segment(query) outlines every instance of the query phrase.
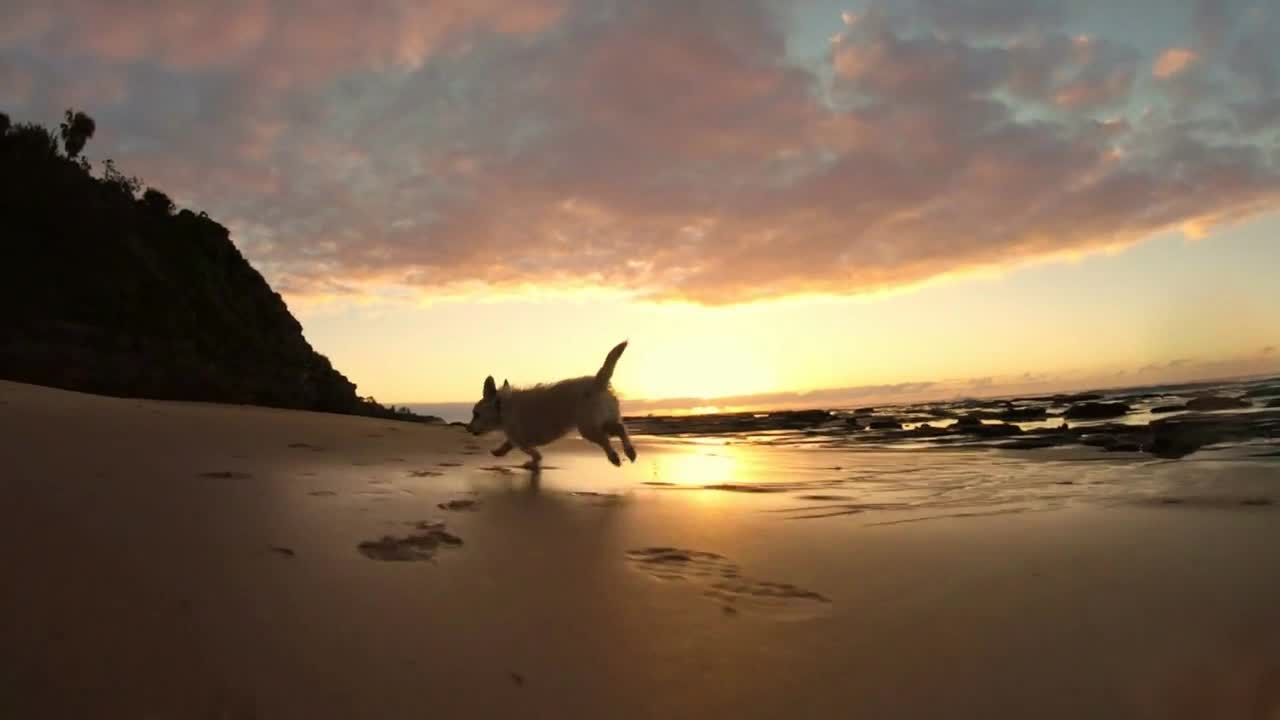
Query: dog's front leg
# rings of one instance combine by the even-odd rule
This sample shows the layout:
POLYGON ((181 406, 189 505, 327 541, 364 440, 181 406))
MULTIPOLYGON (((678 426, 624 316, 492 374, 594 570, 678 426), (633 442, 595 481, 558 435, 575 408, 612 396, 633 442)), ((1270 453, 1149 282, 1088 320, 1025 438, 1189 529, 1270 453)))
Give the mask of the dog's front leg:
POLYGON ((502 457, 509 453, 514 447, 510 441, 504 441, 500 446, 492 450, 491 449, 491 454, 497 457, 502 457))

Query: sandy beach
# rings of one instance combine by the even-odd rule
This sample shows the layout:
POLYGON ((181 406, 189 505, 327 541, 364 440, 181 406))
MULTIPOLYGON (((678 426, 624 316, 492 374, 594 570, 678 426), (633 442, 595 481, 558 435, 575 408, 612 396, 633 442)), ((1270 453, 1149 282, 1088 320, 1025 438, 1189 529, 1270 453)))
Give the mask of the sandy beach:
POLYGON ((496 438, 473 439, 458 428, 252 407, 114 399, 0 381, 0 575, 0 718, 450 718, 457 717, 1276 718, 1280 716, 1280 476, 1275 459, 1209 451, 1178 462, 1076 451, 1034 454, 980 449, 929 452, 758 446, 728 440, 638 437, 639 462, 617 469, 576 438, 549 447, 540 479, 487 453, 496 438))

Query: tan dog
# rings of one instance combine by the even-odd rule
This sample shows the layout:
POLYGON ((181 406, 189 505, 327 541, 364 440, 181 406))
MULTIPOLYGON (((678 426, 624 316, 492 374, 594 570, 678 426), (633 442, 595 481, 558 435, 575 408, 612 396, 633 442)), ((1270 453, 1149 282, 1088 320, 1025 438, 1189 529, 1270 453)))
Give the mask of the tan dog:
POLYGON ((505 381, 501 389, 497 388, 493 376, 486 377, 482 399, 476 403, 467 430, 476 436, 501 428, 507 439, 491 453, 496 456, 505 456, 514 446, 532 458, 524 467, 538 470, 542 456, 536 447, 548 444, 562 437, 575 427, 583 438, 601 447, 611 463, 619 467, 622 462, 610 442, 610 436, 618 436, 628 460, 635 462, 636 453, 621 419, 619 402, 609 385, 615 366, 627 345, 625 341, 611 349, 597 375, 563 380, 552 384, 540 384, 530 388, 514 389, 505 381))

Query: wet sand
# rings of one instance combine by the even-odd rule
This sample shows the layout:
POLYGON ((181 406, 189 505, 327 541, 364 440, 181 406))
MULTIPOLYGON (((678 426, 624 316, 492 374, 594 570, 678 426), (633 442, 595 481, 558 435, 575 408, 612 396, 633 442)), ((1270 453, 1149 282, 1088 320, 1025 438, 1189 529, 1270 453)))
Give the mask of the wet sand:
POLYGON ((455 428, 256 408, 110 399, 0 381, 0 717, 188 718, 655 717, 1276 718, 1280 708, 1280 461, 1251 454, 1203 453, 1178 462, 1111 454, 831 449, 639 438, 640 461, 619 470, 576 439, 551 447, 539 481, 455 428))

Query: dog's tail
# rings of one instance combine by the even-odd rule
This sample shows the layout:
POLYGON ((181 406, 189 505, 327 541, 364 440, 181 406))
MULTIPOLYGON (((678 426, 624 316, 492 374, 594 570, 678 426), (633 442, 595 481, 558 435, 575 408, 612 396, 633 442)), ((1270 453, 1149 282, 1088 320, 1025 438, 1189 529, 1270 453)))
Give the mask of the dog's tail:
POLYGON ((597 388, 602 390, 608 387, 615 369, 616 363, 628 345, 628 341, 624 341, 612 349, 607 356, 602 366, 595 377, 595 384, 597 388))

